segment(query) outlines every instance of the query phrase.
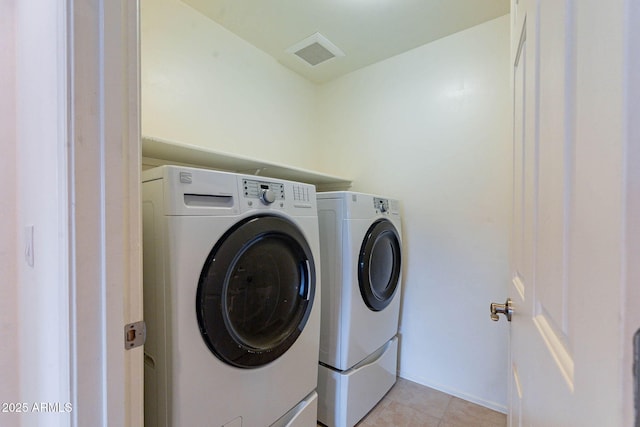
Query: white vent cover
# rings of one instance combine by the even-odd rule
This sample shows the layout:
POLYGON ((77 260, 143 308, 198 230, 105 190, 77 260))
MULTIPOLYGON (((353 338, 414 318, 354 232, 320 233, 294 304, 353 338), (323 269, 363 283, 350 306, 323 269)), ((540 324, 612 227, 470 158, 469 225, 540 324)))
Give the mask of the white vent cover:
POLYGON ((325 37, 319 33, 316 33, 285 50, 288 53, 294 54, 306 62, 308 65, 315 66, 328 60, 337 57, 346 56, 342 51, 325 37))

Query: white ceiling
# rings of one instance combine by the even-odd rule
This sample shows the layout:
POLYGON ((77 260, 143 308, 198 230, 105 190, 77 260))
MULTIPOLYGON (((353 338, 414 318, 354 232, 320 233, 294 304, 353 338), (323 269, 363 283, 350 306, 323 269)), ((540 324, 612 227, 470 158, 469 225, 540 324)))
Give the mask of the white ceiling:
POLYGON ((182 0, 186 3, 253 45, 272 56, 285 66, 313 82, 321 83, 443 37, 509 13, 509 0, 182 0), (345 53, 345 57, 337 57, 314 66, 310 66, 292 53, 286 53, 287 49, 316 32, 320 33, 345 53))

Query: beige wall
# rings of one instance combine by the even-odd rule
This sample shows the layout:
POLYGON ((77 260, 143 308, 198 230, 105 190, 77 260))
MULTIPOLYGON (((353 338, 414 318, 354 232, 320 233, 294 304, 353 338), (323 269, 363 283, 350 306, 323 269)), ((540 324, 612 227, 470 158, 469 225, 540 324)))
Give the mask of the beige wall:
POLYGON ((315 85, 280 65, 275 60, 178 0, 141 0, 142 135, 150 136, 305 168, 315 167, 316 134, 315 85))

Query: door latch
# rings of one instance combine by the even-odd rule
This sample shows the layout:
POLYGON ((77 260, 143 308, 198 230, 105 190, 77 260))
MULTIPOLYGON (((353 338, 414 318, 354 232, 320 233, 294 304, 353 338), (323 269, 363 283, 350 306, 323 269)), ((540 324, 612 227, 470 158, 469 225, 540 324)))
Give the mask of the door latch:
POLYGON ((124 330, 124 346, 126 350, 128 350, 144 345, 146 338, 146 325, 144 321, 139 321, 125 325, 124 330))
POLYGON ((492 303, 490 305, 491 320, 495 321, 499 321, 499 314, 504 314, 508 321, 510 322, 512 318, 513 310, 512 306, 512 302, 509 297, 504 304, 492 303))

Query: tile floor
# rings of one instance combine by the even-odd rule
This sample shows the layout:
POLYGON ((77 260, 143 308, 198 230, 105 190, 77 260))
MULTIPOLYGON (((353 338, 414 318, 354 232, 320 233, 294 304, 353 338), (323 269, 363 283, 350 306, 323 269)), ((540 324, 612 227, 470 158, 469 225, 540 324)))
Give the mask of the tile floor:
POLYGON ((506 415, 463 400, 404 379, 398 378, 397 382, 378 405, 359 423, 356 427, 398 427, 402 426, 419 427, 507 427, 506 415))

